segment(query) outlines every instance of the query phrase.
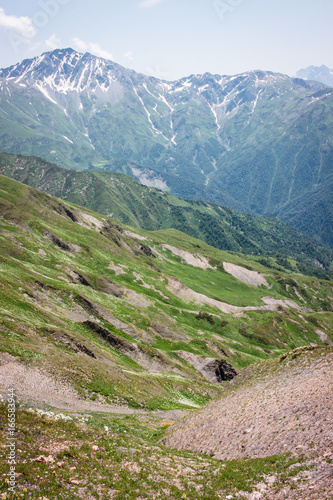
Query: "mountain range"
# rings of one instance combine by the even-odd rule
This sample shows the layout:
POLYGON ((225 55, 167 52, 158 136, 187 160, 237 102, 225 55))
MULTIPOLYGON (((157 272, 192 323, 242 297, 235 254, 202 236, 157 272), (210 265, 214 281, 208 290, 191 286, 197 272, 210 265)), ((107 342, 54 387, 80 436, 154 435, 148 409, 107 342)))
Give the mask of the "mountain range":
POLYGON ((72 170, 98 169, 130 174, 145 184, 161 188, 185 199, 200 199, 248 212, 279 217, 327 245, 333 246, 332 225, 332 122, 333 90, 323 84, 269 72, 253 71, 234 76, 209 75, 192 75, 172 83, 142 75, 111 62, 88 54, 80 54, 71 49, 59 49, 0 71, 0 148, 6 152, 36 155, 72 170))

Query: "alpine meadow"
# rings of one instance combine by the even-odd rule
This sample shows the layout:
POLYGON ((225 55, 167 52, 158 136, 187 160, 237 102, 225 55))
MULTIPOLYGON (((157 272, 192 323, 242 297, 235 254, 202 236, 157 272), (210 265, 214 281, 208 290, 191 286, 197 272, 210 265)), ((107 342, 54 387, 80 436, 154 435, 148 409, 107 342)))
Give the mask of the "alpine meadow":
MULTIPOLYGON (((111 1, 101 15, 100 5, 78 8, 76 2, 40 1, 34 13, 17 5, 10 16, 6 4, 0 10, 0 28, 25 55, 43 47, 49 50, 0 69, 0 424, 1 428, 0 495, 1 499, 75 500, 177 499, 226 500, 333 500, 333 420, 333 71, 315 58, 299 57, 304 37, 289 50, 300 68, 294 76, 256 68, 229 75, 208 72, 218 58, 214 44, 204 59, 193 36, 204 8, 195 1, 182 21, 183 46, 179 44, 180 3, 172 8, 167 0, 127 1, 126 22, 119 20, 123 7, 111 1), (192 75, 171 79, 159 71, 136 71, 141 57, 160 51, 162 66, 165 39, 177 69, 178 54, 197 49, 192 75), (81 40, 74 30, 86 29, 88 38, 97 39, 96 25, 100 35, 114 37, 115 49, 123 51, 131 69, 118 63, 98 44, 81 40), (60 48, 60 28, 64 39, 70 24, 71 48, 60 48), (207 63, 207 73, 195 73, 199 63, 207 63), (141 38, 135 35, 134 5, 141 38), (148 44, 148 19, 155 43, 148 44), (136 39, 136 52, 127 49, 136 39)), ((275 13, 260 0, 248 2, 211 2, 211 30, 197 36, 204 52, 211 35, 220 39, 232 30, 248 39, 248 65, 255 59, 256 24, 269 10, 272 40, 263 25, 261 58, 271 50, 273 67, 274 26, 285 15, 285 33, 276 38, 282 48, 288 39, 293 6, 283 2, 275 13), (243 31, 252 21, 253 31, 243 31)), ((317 16, 322 15, 321 0, 313 14, 313 56, 318 39, 317 16)), ((238 50, 240 65, 242 52, 230 44, 221 51, 221 62, 238 50)), ((307 9, 300 14, 295 33, 301 33, 307 9)))

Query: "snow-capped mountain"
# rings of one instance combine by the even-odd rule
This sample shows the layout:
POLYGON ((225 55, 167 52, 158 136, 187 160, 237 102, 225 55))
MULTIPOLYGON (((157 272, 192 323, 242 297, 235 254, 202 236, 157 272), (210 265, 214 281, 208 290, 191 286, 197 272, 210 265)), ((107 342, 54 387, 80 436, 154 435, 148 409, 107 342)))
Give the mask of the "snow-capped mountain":
POLYGON ((299 78, 306 80, 311 80, 320 82, 325 84, 333 88, 333 70, 324 65, 320 66, 321 67, 315 66, 311 66, 304 69, 299 70, 296 75, 299 78))
MULTIPOLYGON (((265 98, 281 98, 294 89, 298 90, 299 85, 285 75, 268 72, 254 71, 234 76, 224 76, 208 74, 195 75, 173 82, 169 82, 146 76, 127 69, 113 62, 87 54, 81 54, 71 49, 58 49, 0 71, 0 78, 4 79, 3 83, 15 84, 22 88, 36 89, 51 102, 58 105, 66 113, 72 104, 76 103, 79 111, 88 105, 87 98, 94 100, 96 109, 99 101, 110 104, 123 101, 126 92, 130 92, 141 107, 150 126, 152 136, 159 135, 175 144, 172 115, 193 99, 200 99, 213 116, 217 132, 222 128, 225 119, 236 114, 243 105, 249 106, 250 114, 253 115, 258 102, 265 98), (169 123, 159 129, 158 122, 168 115, 169 123), (168 134, 164 134, 169 127, 168 134)), ((325 87, 309 82, 307 90, 319 90, 325 87)))
POLYGON ((158 185, 181 197, 205 199, 236 208, 258 213, 288 216, 289 204, 298 203, 314 189, 321 189, 332 173, 332 124, 333 90, 322 84, 271 72, 253 71, 233 76, 214 75, 210 74, 194 75, 171 82, 139 74, 110 61, 90 55, 77 53, 70 48, 49 52, 0 71, 0 148, 9 152, 37 155, 71 169, 95 168, 121 171, 132 174, 147 184, 158 185))

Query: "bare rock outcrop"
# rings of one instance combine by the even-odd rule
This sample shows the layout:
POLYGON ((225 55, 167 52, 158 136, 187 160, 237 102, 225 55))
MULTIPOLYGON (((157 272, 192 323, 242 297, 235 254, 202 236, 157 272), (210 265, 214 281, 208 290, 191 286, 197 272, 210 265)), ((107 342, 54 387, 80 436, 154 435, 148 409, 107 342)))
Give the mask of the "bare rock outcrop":
POLYGON ((237 375, 236 371, 230 363, 223 359, 217 359, 201 356, 199 356, 189 352, 179 351, 178 354, 180 356, 190 364, 204 376, 209 382, 214 383, 219 383, 223 381, 228 381, 233 379, 237 375))
POLYGON ((117 335, 102 327, 98 324, 92 321, 87 321, 83 323, 93 332, 103 339, 116 350, 129 357, 135 361, 143 367, 151 372, 162 372, 170 369, 178 373, 179 373, 163 354, 156 350, 153 352, 147 351, 144 346, 140 346, 136 343, 125 339, 117 335))

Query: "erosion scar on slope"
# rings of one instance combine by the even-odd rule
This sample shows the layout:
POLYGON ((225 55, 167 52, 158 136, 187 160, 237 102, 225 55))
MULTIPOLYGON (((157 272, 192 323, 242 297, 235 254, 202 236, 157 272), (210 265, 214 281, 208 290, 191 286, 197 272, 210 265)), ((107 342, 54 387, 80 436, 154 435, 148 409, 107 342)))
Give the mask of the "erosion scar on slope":
POLYGON ((234 306, 209 297, 203 294, 196 292, 174 278, 169 277, 167 287, 169 291, 181 299, 199 304, 206 304, 217 308, 226 314, 235 314, 246 311, 264 310, 269 311, 276 311, 279 307, 290 308, 294 308, 300 310, 305 310, 306 308, 299 306, 296 302, 289 300, 274 299, 273 297, 261 297, 261 300, 266 304, 261 306, 248 306, 244 307, 234 306))
POLYGON ((223 265, 224 270, 229 274, 233 276, 237 279, 245 283, 245 284, 252 285, 256 287, 263 285, 270 287, 267 281, 261 273, 254 271, 249 270, 243 267, 230 263, 224 262, 223 265))

